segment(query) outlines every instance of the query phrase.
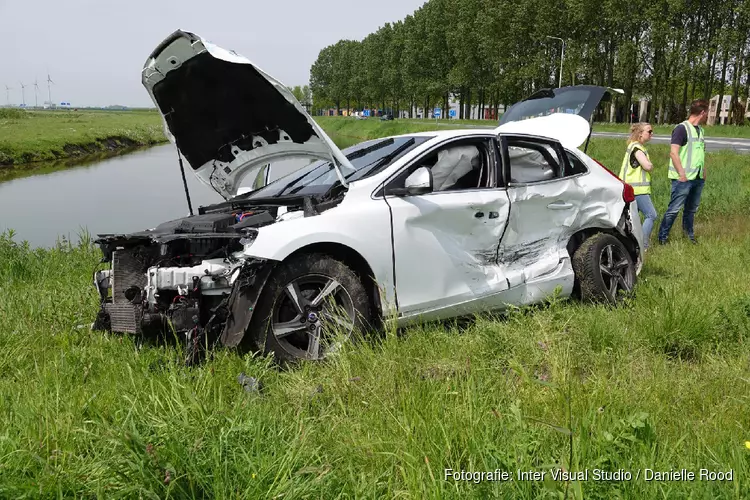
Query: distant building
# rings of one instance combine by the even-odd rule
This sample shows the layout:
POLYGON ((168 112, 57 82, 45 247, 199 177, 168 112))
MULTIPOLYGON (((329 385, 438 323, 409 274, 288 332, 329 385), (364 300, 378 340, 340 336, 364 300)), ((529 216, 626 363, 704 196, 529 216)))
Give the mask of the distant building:
POLYGON ((707 125, 726 124, 729 117, 729 110, 731 105, 732 95, 724 95, 722 99, 721 105, 719 108, 719 95, 716 95, 710 99, 709 104, 708 118, 707 125))

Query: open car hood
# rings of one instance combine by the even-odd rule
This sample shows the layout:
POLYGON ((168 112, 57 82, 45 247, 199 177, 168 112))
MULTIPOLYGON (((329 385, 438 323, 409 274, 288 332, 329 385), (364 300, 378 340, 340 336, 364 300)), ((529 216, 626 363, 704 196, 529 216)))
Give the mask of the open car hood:
POLYGON ((197 177, 227 200, 235 196, 243 179, 259 175, 264 166, 279 160, 297 157, 331 160, 342 183, 346 186, 345 176, 354 170, 347 158, 304 109, 286 86, 264 72, 243 56, 217 46, 192 33, 178 30, 165 39, 150 55, 142 71, 142 82, 162 115, 167 135, 190 165, 197 177))
POLYGON ((613 94, 625 94, 622 90, 608 87, 580 85, 551 89, 543 89, 510 107, 501 117, 497 131, 501 133, 521 133, 545 136, 556 139, 567 146, 578 147, 587 139, 591 131, 591 122, 595 111, 600 103, 611 100, 613 94))

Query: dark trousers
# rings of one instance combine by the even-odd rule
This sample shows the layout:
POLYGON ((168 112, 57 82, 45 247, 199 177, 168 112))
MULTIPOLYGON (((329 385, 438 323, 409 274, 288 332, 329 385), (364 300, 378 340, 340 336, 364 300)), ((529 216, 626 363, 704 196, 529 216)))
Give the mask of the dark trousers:
POLYGON ((697 178, 686 182, 681 182, 677 180, 672 180, 671 193, 671 197, 670 201, 659 228, 658 237, 659 241, 665 241, 669 234, 672 226, 681 208, 683 208, 682 226, 684 231, 691 240, 694 236, 694 217, 699 207, 701 195, 704 184, 704 179, 697 178))

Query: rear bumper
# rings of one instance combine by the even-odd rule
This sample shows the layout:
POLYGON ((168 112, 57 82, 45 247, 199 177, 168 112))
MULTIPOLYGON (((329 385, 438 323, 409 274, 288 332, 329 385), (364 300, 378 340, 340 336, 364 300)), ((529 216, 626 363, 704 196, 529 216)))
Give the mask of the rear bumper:
POLYGON ((638 210, 637 203, 634 201, 629 204, 628 217, 631 234, 637 244, 636 274, 639 274, 642 268, 644 260, 644 239, 642 226, 638 210))

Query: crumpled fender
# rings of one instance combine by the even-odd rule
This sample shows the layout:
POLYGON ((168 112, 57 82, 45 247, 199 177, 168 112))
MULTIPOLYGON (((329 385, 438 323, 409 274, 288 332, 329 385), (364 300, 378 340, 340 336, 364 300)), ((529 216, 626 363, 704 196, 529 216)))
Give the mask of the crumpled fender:
POLYGON ((260 259, 251 259, 238 269, 239 274, 235 280, 227 303, 228 315, 220 340, 222 345, 228 347, 237 347, 242 342, 248 326, 253 316, 255 306, 271 273, 276 266, 277 262, 260 259))

